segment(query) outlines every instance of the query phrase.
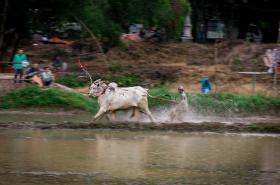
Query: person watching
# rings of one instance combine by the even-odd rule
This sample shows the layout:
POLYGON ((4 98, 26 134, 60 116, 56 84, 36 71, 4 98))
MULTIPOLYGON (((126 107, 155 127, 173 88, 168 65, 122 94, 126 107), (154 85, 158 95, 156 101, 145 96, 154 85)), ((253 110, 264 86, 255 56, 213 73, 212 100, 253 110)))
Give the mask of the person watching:
POLYGON ((23 62, 27 61, 27 59, 26 55, 22 49, 19 49, 17 53, 17 54, 14 55, 13 60, 13 67, 15 71, 14 78, 14 83, 17 83, 18 75, 19 77, 19 83, 23 82, 22 81, 23 71, 24 67, 23 62))

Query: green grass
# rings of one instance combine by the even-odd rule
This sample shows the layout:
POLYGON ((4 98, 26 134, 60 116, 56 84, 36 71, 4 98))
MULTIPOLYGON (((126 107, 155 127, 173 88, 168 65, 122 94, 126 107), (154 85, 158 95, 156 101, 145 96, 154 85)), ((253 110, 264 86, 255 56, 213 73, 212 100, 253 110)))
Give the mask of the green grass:
POLYGON ((117 76, 109 76, 104 78, 104 79, 109 81, 111 82, 115 82, 119 85, 117 86, 123 87, 136 86, 140 84, 141 84, 142 80, 140 76, 139 75, 131 74, 125 74, 127 75, 117 76))
MULTIPOLYGON (((128 75, 116 76, 109 76, 107 77, 103 76, 103 77, 98 75, 92 76, 93 81, 97 80, 98 79, 109 80, 107 81, 115 82, 121 87, 136 86, 140 84, 141 84, 142 78, 141 80, 140 76, 133 74, 126 74, 128 75)), ((76 75, 66 75, 64 76, 59 76, 57 80, 55 81, 58 83, 72 88, 83 87, 89 85, 89 83, 88 79, 82 79, 80 78, 76 75)))
MULTIPOLYGON (((167 88, 162 87, 160 88, 156 88, 149 90, 149 94, 152 96, 162 98, 160 99, 172 100, 176 100, 178 97, 177 93, 170 92, 167 88)), ((148 99, 150 108, 151 107, 157 107, 168 106, 170 103, 167 101, 162 100, 149 97, 148 99)))
POLYGON ((12 91, 1 97, 0 102, 0 108, 5 109, 15 108, 30 107, 55 107, 72 108, 84 110, 91 112, 96 112, 98 108, 97 102, 94 100, 79 94, 75 93, 65 92, 60 90, 54 89, 41 90, 37 87, 33 86, 29 87, 23 89, 19 91, 12 91))
POLYGON ((263 111, 280 110, 280 97, 268 97, 260 95, 247 95, 228 93, 214 93, 209 95, 191 94, 188 95, 189 99, 189 103, 192 108, 197 112, 208 113, 258 113, 263 111))
MULTIPOLYGON (((280 111, 280 97, 268 97, 260 95, 246 95, 230 93, 213 93, 208 95, 204 95, 195 93, 188 93, 187 95, 189 104, 192 110, 196 112, 203 113, 212 113, 216 114, 235 113, 260 113, 268 111, 280 111)), ((159 88, 157 89, 152 89, 149 93, 154 96, 158 96, 164 99, 174 100, 178 98, 178 94, 171 92, 165 88, 159 88)), ((164 106, 169 102, 156 99, 149 98, 149 103, 151 107, 164 106)))
POLYGON ((69 87, 74 88, 79 87, 83 87, 88 84, 87 83, 86 80, 81 79, 76 75, 67 75, 63 76, 58 76, 58 79, 57 77, 56 82, 69 87))
MULTIPOLYGON (((267 97, 259 95, 245 95, 229 93, 215 93, 207 95, 188 93, 188 98, 190 106, 194 111, 201 113, 212 113, 216 114, 233 113, 262 113, 270 111, 280 111, 280 97, 267 97)), ((92 99, 76 93, 65 92, 60 90, 54 89, 42 90, 36 87, 28 87, 18 91, 12 91, 0 98, 0 108, 5 109, 27 107, 52 107, 73 108, 96 113, 98 109, 98 105, 95 99, 92 99)), ((159 97, 163 99, 174 100, 178 98, 178 94, 171 92, 165 88, 154 88, 149 91, 150 95, 159 97)), ((151 98, 149 96, 149 107, 161 107, 170 105, 171 104, 167 101, 151 98)))

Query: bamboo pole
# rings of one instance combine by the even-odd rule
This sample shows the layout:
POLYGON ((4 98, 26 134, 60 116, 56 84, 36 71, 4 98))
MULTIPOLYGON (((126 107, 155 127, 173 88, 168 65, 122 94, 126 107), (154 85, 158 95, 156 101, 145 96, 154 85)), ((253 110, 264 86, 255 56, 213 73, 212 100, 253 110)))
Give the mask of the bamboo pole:
MULTIPOLYGON (((75 15, 72 15, 74 19, 82 25, 90 35, 92 39, 93 39, 97 46, 100 52, 101 53, 104 60, 105 65, 108 69, 109 67, 109 62, 106 56, 101 44, 98 39, 94 34, 84 22, 75 15)), ((81 59, 79 58, 78 58, 79 60, 81 59)))
POLYGON ((105 59, 106 60, 107 60, 106 56, 102 47, 102 46, 97 38, 94 34, 84 22, 76 16, 74 15, 72 15, 76 21, 80 23, 86 30, 90 35, 95 42, 100 52, 101 54, 102 52, 102 54, 105 59))

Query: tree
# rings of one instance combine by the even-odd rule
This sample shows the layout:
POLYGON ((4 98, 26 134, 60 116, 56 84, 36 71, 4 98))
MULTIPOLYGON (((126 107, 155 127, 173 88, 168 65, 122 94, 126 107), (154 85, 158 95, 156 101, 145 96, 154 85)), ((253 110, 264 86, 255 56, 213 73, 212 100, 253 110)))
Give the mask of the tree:
POLYGON ((1 20, 0 25, 0 51, 2 48, 3 43, 5 28, 6 20, 7 16, 8 4, 8 0, 4 0, 3 2, 2 0, 1 7, 3 7, 3 8, 0 15, 1 15, 0 20, 1 20))
MULTIPOLYGON (((187 14, 190 13, 190 5, 188 0, 101 0, 81 0, 24 0, 2 0, 1 5, 0 28, 0 48, 4 46, 3 42, 7 39, 4 31, 11 29, 15 30, 13 35, 18 35, 19 39, 28 37, 37 30, 47 33, 51 33, 51 29, 62 22, 75 21, 74 17, 75 17, 82 21, 96 36, 110 47, 118 44, 120 35, 123 31, 125 33, 131 23, 141 23, 148 27, 157 26, 167 31, 167 36, 172 39, 180 38, 183 31, 183 22, 187 14)), ((84 31, 85 35, 88 33, 84 31)), ((7 48, 7 43, 5 47, 7 48)))

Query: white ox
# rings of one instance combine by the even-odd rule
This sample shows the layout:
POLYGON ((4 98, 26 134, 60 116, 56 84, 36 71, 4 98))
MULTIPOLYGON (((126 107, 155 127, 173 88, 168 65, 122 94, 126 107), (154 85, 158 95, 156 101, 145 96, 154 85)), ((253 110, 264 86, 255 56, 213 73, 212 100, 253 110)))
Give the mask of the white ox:
POLYGON ((128 87, 124 88, 118 87, 116 83, 111 83, 107 85, 106 83, 99 79, 92 83, 90 87, 89 96, 97 97, 100 108, 98 112, 95 116, 95 120, 102 118, 106 113, 111 113, 114 119, 116 110, 122 110, 133 109, 133 113, 132 113, 131 117, 134 117, 138 111, 139 111, 147 115, 152 122, 154 122, 153 117, 148 107, 148 89, 143 88, 139 86, 133 87, 128 87))

